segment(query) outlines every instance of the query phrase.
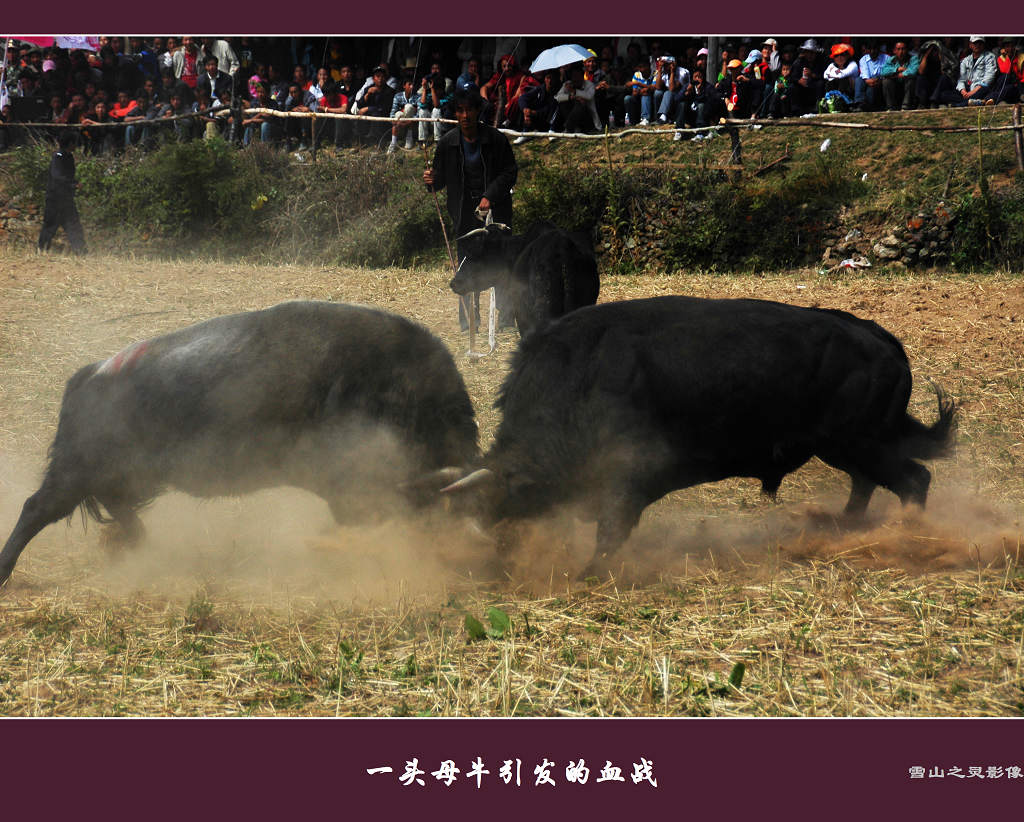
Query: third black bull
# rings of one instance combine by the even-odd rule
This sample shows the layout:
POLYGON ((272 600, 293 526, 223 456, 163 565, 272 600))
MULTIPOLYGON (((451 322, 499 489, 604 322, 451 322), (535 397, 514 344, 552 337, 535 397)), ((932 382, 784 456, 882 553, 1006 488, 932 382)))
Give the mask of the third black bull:
POLYGON ((597 520, 597 555, 587 573, 604 569, 607 558, 626 540, 646 507, 673 490, 736 476, 760 479, 764 493, 774 496, 783 477, 815 456, 850 475, 853 487, 844 513, 852 517, 862 515, 877 485, 894 492, 904 504, 925 505, 932 474, 918 461, 947 455, 954 440, 955 407, 938 388, 938 420, 928 427, 906 412, 912 388, 911 370, 901 342, 880 326, 841 311, 799 307, 760 300, 712 300, 678 296, 602 304, 578 310, 523 339, 496 404, 504 412, 494 443, 477 470, 443 489, 446 494, 462 496, 486 523, 537 516, 557 506, 570 506, 583 520, 597 520))

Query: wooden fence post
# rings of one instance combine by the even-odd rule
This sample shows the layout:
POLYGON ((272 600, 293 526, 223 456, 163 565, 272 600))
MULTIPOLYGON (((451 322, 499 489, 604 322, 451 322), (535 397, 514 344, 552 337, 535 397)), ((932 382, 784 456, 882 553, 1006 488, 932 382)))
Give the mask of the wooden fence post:
POLYGON ((1021 108, 1021 104, 1019 103, 1014 105, 1013 110, 1014 137, 1017 161, 1017 167, 1019 171, 1024 171, 1024 128, 1022 128, 1021 108))

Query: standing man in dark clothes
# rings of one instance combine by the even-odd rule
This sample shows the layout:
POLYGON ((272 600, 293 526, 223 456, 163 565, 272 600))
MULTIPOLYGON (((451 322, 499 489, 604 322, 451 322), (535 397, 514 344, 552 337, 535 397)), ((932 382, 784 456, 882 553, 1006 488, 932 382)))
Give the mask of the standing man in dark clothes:
MULTIPOLYGON (((512 218, 512 189, 517 179, 518 169, 513 151, 506 137, 494 127, 478 121, 483 102, 478 88, 472 85, 457 89, 454 96, 455 116, 460 128, 451 130, 438 141, 432 165, 424 171, 423 179, 429 190, 434 191, 447 188, 447 208, 457 237, 483 225, 484 221, 478 216, 490 212, 493 222, 510 225, 512 218)), ((502 318, 502 327, 512 325, 511 314, 507 318, 501 295, 496 292, 496 302, 502 318)), ((464 331, 468 326, 461 299, 459 305, 460 325, 464 331)), ((479 319, 479 293, 474 295, 474 311, 479 319)), ((460 265, 464 255, 460 250, 457 254, 460 265)))
POLYGON ((43 226, 38 241, 38 247, 41 252, 48 250, 57 229, 63 226, 72 250, 77 254, 84 254, 86 250, 83 230, 74 200, 75 180, 75 161, 72 152, 76 142, 76 136, 72 130, 62 130, 59 140, 59 150, 53 156, 49 169, 47 184, 43 226))

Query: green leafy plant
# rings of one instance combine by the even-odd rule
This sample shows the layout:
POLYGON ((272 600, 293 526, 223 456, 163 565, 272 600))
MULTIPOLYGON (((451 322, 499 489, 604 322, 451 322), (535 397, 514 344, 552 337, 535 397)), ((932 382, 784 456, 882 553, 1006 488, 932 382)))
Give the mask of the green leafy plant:
POLYGON ((511 620, 505 612, 495 607, 489 607, 485 614, 488 623, 486 626, 479 620, 468 613, 465 618, 465 626, 471 640, 475 641, 488 638, 493 639, 502 639, 510 634, 512 627, 511 620))

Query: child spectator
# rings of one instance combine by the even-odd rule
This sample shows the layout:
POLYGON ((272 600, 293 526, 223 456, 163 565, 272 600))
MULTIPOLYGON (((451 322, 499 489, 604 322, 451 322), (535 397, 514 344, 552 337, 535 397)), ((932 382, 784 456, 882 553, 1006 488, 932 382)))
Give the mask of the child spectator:
MULTIPOLYGON (((254 139, 267 143, 272 143, 276 141, 276 124, 273 115, 265 113, 255 113, 242 119, 241 124, 244 128, 243 143, 248 146, 254 139)), ((270 96, 270 86, 266 81, 258 85, 253 108, 276 110, 280 110, 281 106, 270 96)))
POLYGON ((792 116, 791 94, 792 87, 790 82, 792 63, 782 62, 779 71, 779 75, 774 82, 766 103, 769 116, 773 119, 792 116))
POLYGON ((628 126, 635 122, 642 126, 648 125, 652 116, 653 108, 653 100, 654 82, 650 75, 651 70, 649 61, 641 59, 634 64, 634 73, 626 85, 628 92, 623 101, 625 112, 625 125, 628 126))
POLYGON ((411 149, 415 147, 415 133, 410 124, 401 124, 401 120, 415 117, 417 109, 417 103, 414 92, 415 85, 413 79, 407 78, 403 81, 402 89, 394 95, 392 103, 390 115, 395 122, 391 129, 391 142, 387 149, 387 153, 396 153, 401 136, 405 136, 405 149, 411 149))

